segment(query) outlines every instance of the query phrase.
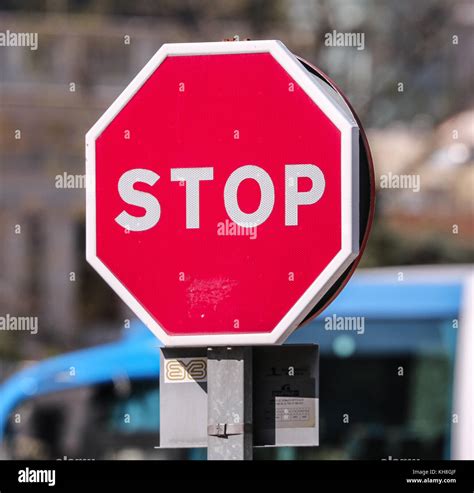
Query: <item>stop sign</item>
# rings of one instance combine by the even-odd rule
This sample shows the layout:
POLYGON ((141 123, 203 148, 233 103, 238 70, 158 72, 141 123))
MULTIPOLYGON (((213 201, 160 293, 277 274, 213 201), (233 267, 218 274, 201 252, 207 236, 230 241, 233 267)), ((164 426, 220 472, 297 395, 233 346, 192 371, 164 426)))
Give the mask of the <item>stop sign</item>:
POLYGON ((177 346, 274 344, 283 342, 346 270, 359 253, 359 127, 343 99, 307 71, 279 40, 164 45, 86 135, 87 181, 87 260, 164 344, 177 346))

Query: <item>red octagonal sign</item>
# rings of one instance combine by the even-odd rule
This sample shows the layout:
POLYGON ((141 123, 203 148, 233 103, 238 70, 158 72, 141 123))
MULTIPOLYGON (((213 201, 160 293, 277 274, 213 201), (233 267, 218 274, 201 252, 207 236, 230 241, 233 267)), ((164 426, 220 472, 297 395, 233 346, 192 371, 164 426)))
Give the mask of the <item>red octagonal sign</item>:
POLYGON ((358 150, 359 128, 348 108, 314 76, 278 40, 164 45, 87 134, 87 260, 165 345, 273 344, 283 342, 358 255, 359 246, 358 189, 359 157, 358 150))

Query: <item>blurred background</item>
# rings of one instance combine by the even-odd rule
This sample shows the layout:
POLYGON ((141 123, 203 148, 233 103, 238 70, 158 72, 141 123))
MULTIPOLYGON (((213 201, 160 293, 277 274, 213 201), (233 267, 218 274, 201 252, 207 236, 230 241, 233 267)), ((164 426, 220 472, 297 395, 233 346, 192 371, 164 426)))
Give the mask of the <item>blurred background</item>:
MULTIPOLYGON (((322 343, 321 392, 326 394, 321 403, 321 446, 317 449, 264 451, 261 458, 386 458, 395 454, 425 458, 449 456, 458 326, 455 322, 461 310, 461 287, 474 259, 474 66, 474 3, 469 0, 218 0, 94 0, 0 0, 0 32, 38 33, 38 48, 0 46, 0 315, 39 317, 38 333, 0 330, 0 399, 7 399, 7 378, 39 361, 74 350, 118 341, 135 324, 132 314, 85 261, 85 196, 83 186, 85 133, 164 42, 218 41, 238 34, 242 39, 281 39, 289 49, 325 71, 348 97, 367 131, 375 165, 377 194, 375 223, 361 267, 369 269, 350 289, 358 293, 358 283, 373 285, 372 297, 382 296, 377 283, 394 284, 399 291, 386 291, 386 312, 358 312, 368 320, 365 334, 337 342, 316 320, 312 327, 314 342, 322 343), (327 33, 363 33, 363 50, 353 46, 327 46, 327 33), (420 288, 409 295, 417 304, 408 315, 395 301, 404 295, 404 272, 420 288), (374 388, 385 388, 392 377, 391 393, 368 412, 360 399, 370 400, 374 388), (400 188, 389 177, 404 175, 419 180, 419 190, 407 186, 400 188), (410 383, 398 381, 397 368, 413 366, 410 383), (345 409, 356 414, 355 422, 342 422, 345 409), (444 285, 428 300, 431 290, 422 286, 444 285), (355 383, 346 378, 356 370, 361 380, 355 383), (396 344, 405 328, 405 345, 396 344), (382 368, 380 382, 373 375, 382 368)), ((56 458, 66 454, 87 457, 192 457, 188 451, 158 452, 157 381, 151 378, 111 378, 43 390, 40 369, 28 374, 28 386, 10 407, 1 408, 8 457, 56 458), (121 419, 130 407, 142 417, 133 426, 121 419), (90 437, 103 423, 110 423, 112 432, 90 437)), ((355 313, 344 305, 347 295, 337 307, 340 312, 355 313)), ((65 359, 60 364, 68 370, 75 365, 65 359)))

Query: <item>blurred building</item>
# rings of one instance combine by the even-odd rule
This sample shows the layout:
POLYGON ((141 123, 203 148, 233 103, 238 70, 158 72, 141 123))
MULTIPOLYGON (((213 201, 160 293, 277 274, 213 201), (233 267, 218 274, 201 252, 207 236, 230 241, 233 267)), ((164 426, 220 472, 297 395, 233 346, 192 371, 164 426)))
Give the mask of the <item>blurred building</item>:
POLYGON ((468 203, 472 193, 472 113, 464 112, 470 103, 467 90, 474 82, 473 70, 465 62, 473 36, 474 15, 471 2, 461 0, 454 5, 440 0, 413 2, 269 0, 182 1, 102 1, 56 0, 34 2, 34 7, 24 0, 5 0, 0 15, 0 32, 38 33, 38 50, 22 47, 0 47, 0 224, 3 232, 0 244, 0 313, 39 316, 41 340, 60 345, 75 345, 87 336, 107 337, 105 333, 87 328, 113 323, 116 329, 129 314, 120 301, 84 261, 84 191, 80 179, 84 172, 84 134, 163 42, 219 40, 239 33, 242 37, 281 39, 297 53, 318 64, 333 77, 347 93, 366 124, 378 128, 370 133, 378 171, 408 171, 421 174, 423 186, 419 194, 382 192, 387 196, 385 212, 405 225, 412 221, 416 229, 445 213, 449 202, 448 223, 466 224, 473 215, 468 203), (333 30, 364 32, 365 50, 324 46, 324 34, 333 30), (411 125, 420 121, 426 124, 423 130, 414 134, 411 125), (451 138, 453 128, 459 128, 459 141, 451 138), (399 81, 404 83, 404 92, 397 91, 399 81), (405 122, 393 128, 395 121, 405 122), (453 43, 454 34, 460 42, 453 43))
POLYGON ((474 237, 474 110, 470 109, 449 118, 432 130, 401 126, 380 130, 372 130, 369 136, 376 168, 376 182, 381 208, 387 222, 406 235, 432 233, 451 238, 454 242, 464 243, 472 246, 474 237))

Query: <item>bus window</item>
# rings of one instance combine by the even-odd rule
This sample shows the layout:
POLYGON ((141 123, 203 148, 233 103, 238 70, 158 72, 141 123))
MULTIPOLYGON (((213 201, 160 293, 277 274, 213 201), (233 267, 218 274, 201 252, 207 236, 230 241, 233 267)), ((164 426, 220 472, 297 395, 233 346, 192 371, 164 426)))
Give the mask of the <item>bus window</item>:
MULTIPOLYGON (((360 459, 391 460, 444 459, 450 456, 450 442, 454 364, 457 329, 453 327, 452 320, 422 320, 386 321, 366 320, 364 334, 324 331, 323 325, 315 323, 310 330, 318 330, 321 335, 320 380, 320 447, 293 449, 292 457, 303 459, 360 459)), ((256 458, 276 458, 281 456, 279 451, 257 450, 256 458)), ((283 449, 287 455, 289 449, 283 449)))
POLYGON ((122 379, 114 382, 58 392, 30 399, 20 406, 10 417, 6 438, 8 455, 12 458, 21 459, 70 459, 84 460, 107 459, 160 459, 183 458, 187 455, 183 450, 159 450, 155 448, 159 443, 159 391, 158 380, 132 380, 122 379))

